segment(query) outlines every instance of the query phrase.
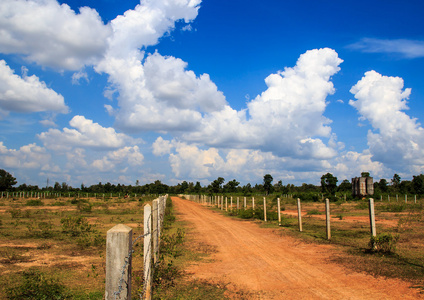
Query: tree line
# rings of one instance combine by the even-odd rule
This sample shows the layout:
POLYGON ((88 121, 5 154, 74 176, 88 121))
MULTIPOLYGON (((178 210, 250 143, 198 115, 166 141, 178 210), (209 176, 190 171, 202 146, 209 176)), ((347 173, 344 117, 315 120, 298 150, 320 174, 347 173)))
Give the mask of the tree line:
MULTIPOLYGON (((199 181, 197 183, 184 181, 173 186, 167 185, 158 180, 148 184, 140 185, 138 179, 134 185, 129 185, 105 183, 100 182, 90 186, 82 185, 76 188, 69 185, 65 182, 55 182, 53 186, 39 187, 22 183, 18 187, 16 179, 7 171, 0 169, 0 191, 11 191, 33 192, 42 191, 68 193, 73 192, 127 194, 223 194, 237 194, 247 196, 259 194, 303 194, 308 193, 313 197, 320 193, 326 197, 330 197, 339 193, 350 194, 352 190, 352 185, 350 181, 346 179, 339 184, 338 178, 329 173, 322 175, 320 186, 304 183, 299 186, 288 184, 284 185, 281 179, 273 184, 273 177, 269 174, 264 175, 262 183, 253 185, 249 183, 242 186, 235 178, 226 182, 223 177, 219 177, 206 186, 202 186, 199 181)), ((424 175, 422 174, 413 177, 412 181, 402 180, 398 174, 394 174, 390 182, 385 179, 381 179, 377 182, 374 182, 374 189, 375 195, 386 194, 416 194, 420 195, 424 194, 424 175)), ((364 177, 369 177, 369 172, 364 172, 360 175, 364 177)))

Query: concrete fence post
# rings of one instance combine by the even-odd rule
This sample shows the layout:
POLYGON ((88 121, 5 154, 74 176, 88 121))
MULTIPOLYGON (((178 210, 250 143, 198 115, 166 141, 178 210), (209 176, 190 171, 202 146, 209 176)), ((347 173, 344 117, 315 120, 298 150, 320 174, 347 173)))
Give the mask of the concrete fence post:
POLYGON ((244 210, 246 210, 247 202, 246 197, 244 197, 244 210))
POLYGON ((106 247, 106 279, 105 300, 113 300, 117 299, 122 300, 131 300, 131 257, 130 252, 132 248, 132 229, 126 225, 118 224, 107 232, 106 247))
POLYGON ((158 206, 158 199, 154 199, 152 203, 152 230, 153 236, 152 234, 153 252, 153 264, 156 264, 158 261, 158 251, 159 243, 158 238, 159 228, 158 223, 159 225, 158 206))
POLYGON ((327 197, 325 200, 326 219, 326 231, 327 239, 330 240, 331 238, 330 218, 330 205, 329 200, 327 197))
POLYGON ((279 226, 281 226, 281 213, 280 202, 280 198, 277 198, 277 202, 278 218, 279 226))
POLYGON ((144 300, 151 300, 152 298, 152 253, 151 249, 152 243, 152 211, 151 206, 147 204, 144 207, 144 253, 143 257, 144 259, 143 263, 144 269, 144 300))
POLYGON ((263 197, 264 214, 264 220, 266 223, 267 219, 266 204, 266 197, 263 197))
POLYGON ((228 211, 228 201, 226 196, 225 199, 225 211, 228 211))
POLYGON ((371 198, 369 200, 369 207, 370 223, 371 235, 375 237, 376 235, 376 230, 375 217, 374 204, 374 200, 375 199, 371 198))
POLYGON ((239 197, 237 197, 237 212, 239 209, 239 197))
POLYGON ((252 209, 255 210, 255 200, 253 196, 252 199, 252 209))
POLYGON ((232 212, 233 208, 233 198, 231 195, 230 200, 230 209, 232 212))
POLYGON ((297 202, 298 215, 299 231, 301 232, 303 231, 302 226, 302 222, 301 207, 301 202, 299 198, 298 197, 297 202))

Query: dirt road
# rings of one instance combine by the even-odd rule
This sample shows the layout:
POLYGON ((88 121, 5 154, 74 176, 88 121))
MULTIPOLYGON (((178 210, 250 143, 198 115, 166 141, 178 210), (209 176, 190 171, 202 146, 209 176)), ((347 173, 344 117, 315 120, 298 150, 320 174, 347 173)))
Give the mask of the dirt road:
POLYGON ((261 228, 256 224, 252 222, 230 219, 199 204, 178 198, 172 198, 176 210, 179 218, 188 222, 192 226, 195 238, 199 242, 213 246, 217 250, 212 254, 211 261, 188 266, 187 271, 192 273, 193 278, 197 278, 229 284, 237 289, 248 291, 251 299, 424 299, 416 290, 410 288, 410 284, 398 280, 375 278, 369 275, 353 272, 328 260, 335 251, 331 245, 316 245, 303 243, 293 238, 276 234, 273 229, 261 228))

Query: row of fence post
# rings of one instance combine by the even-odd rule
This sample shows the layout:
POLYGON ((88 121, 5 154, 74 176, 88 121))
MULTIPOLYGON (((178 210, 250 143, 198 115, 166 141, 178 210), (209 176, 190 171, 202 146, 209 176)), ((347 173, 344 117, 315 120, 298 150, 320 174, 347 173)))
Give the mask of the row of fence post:
MULTIPOLYGON (((207 196, 191 195, 179 195, 184 197, 187 199, 205 204, 217 205, 222 211, 224 206, 224 196, 211 196, 208 198, 207 196)), ((374 208, 374 199, 370 197, 369 202, 369 209, 370 227, 371 235, 375 237, 376 235, 375 215, 374 208)), ((326 237, 329 241, 331 238, 331 225, 330 204, 329 199, 325 199, 326 230, 326 237)), ((298 221, 298 227, 300 232, 303 232, 302 222, 301 205, 301 201, 298 197, 297 201, 298 221)), ((281 227, 281 215, 280 198, 277 198, 277 204, 278 222, 281 227)), ((267 222, 267 209, 266 198, 263 196, 264 221, 267 222)), ((246 197, 244 197, 243 206, 245 210, 247 208, 247 204, 246 197)), ((252 208, 254 211, 255 205, 255 199, 256 198, 252 197, 252 208)), ((233 197, 230 197, 230 203, 231 211, 233 208, 233 197)), ((227 197, 225 197, 225 209, 227 212, 227 197)), ((239 210, 239 197, 237 197, 237 210, 239 210)), ((405 202, 407 202, 407 196, 405 196, 405 202)), ((416 195, 415 197, 415 204, 416 202, 416 195)))
POLYGON ((123 224, 119 224, 110 229, 107 233, 106 246, 106 265, 105 300, 127 300, 131 299, 131 276, 133 247, 138 239, 144 238, 143 264, 144 274, 144 280, 142 298, 148 300, 152 299, 152 286, 153 266, 159 261, 159 254, 160 238, 168 195, 164 195, 152 201, 152 207, 147 203, 144 207, 144 233, 136 238, 133 242, 132 237, 132 228, 123 224))

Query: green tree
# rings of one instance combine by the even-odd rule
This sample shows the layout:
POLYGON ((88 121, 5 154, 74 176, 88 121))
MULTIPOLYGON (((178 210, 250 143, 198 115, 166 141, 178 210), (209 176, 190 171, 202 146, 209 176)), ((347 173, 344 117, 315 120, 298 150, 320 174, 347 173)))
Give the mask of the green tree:
POLYGON ((413 180, 412 181, 414 192, 417 194, 424 194, 424 175, 422 174, 421 174, 417 176, 413 176, 413 180))
POLYGON ((330 173, 327 173, 321 177, 321 188, 323 193, 328 196, 334 196, 337 189, 337 185, 338 179, 330 173))
POLYGON ((238 182, 234 179, 233 180, 228 182, 228 183, 223 186, 225 192, 232 193, 236 192, 237 188, 240 183, 238 182))
POLYGON ((211 183, 211 188, 213 193, 217 194, 217 193, 221 192, 222 188, 223 187, 221 187, 225 180, 224 178, 220 177, 219 177, 211 183))
POLYGON ((368 172, 362 172, 361 175, 361 177, 370 177, 370 173, 368 172))
POLYGON ((383 193, 387 193, 388 191, 388 183, 386 179, 380 179, 379 183, 378 181, 378 186, 381 192, 383 193))
POLYGON ((273 188, 272 184, 273 178, 270 174, 265 174, 263 180, 263 187, 266 192, 267 196, 268 195, 273 191, 273 188))
POLYGON ((338 191, 343 192, 347 192, 352 191, 352 185, 350 181, 346 179, 339 185, 338 190, 338 191))
POLYGON ((17 183, 16 178, 14 178, 11 174, 6 171, 2 169, 0 169, 0 191, 5 191, 11 189, 13 185, 14 185, 17 183))

